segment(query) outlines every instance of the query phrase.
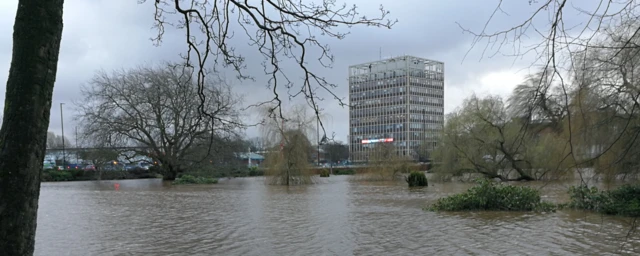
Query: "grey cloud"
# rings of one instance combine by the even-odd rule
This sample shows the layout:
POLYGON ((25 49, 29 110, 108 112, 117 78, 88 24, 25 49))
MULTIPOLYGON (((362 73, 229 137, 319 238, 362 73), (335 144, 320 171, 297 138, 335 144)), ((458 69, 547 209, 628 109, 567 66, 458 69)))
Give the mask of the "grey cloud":
MULTIPOLYGON (((494 2, 480 1, 426 1, 422 0, 384 1, 357 0, 348 2, 360 5, 361 13, 370 16, 377 14, 378 1, 391 11, 391 18, 399 18, 399 23, 391 30, 362 27, 353 28, 350 35, 344 40, 321 38, 322 42, 329 44, 336 58, 333 69, 324 69, 310 59, 310 65, 320 75, 340 86, 333 91, 346 99, 348 95, 347 78, 347 69, 350 65, 379 59, 379 49, 382 48, 383 57, 407 54, 444 61, 446 66, 446 86, 465 89, 472 89, 471 81, 490 71, 507 68, 511 64, 509 58, 501 58, 480 62, 468 60, 461 64, 463 54, 468 48, 472 38, 459 29, 456 21, 475 29, 481 28, 495 6, 494 2)), ((151 1, 141 5, 133 1, 98 1, 68 0, 65 4, 65 25, 56 86, 51 114, 50 130, 60 133, 59 102, 65 102, 65 132, 74 130, 72 100, 80 100, 79 88, 99 69, 125 68, 142 64, 150 64, 165 60, 178 60, 178 54, 185 52, 184 31, 169 29, 161 47, 154 47, 149 38, 154 36, 156 32, 152 30, 154 9, 151 1)), ((245 105, 270 99, 273 95, 265 86, 267 80, 260 65, 262 59, 253 48, 247 45, 243 32, 236 30, 236 38, 230 42, 247 57, 248 68, 245 72, 256 77, 256 81, 232 81, 237 92, 245 97, 245 105)), ((0 56, 4 62, 0 62, 0 80, 5 82, 11 53, 11 35, 17 0, 10 0, 1 4, 0 17, 0 56)), ((319 104, 333 117, 333 122, 327 122, 327 133, 335 132, 338 139, 345 141, 348 133, 348 108, 342 108, 325 92, 321 96, 327 99, 319 104)), ((525 4, 513 4, 512 16, 499 18, 498 22, 508 24, 508 20, 516 20, 531 9, 525 4)), ((291 77, 300 78, 301 72, 291 59, 282 64, 283 68, 291 72, 291 77)), ((257 136, 257 128, 247 130, 248 136, 257 136)), ((234 73, 227 71, 226 76, 231 79, 234 73)), ((4 85, 0 91, 4 100, 4 85)))

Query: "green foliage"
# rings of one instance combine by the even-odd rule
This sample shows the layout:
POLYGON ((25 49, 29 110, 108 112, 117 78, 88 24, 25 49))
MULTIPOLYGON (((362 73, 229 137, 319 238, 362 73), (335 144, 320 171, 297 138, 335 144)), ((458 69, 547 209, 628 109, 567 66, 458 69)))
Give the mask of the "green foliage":
POLYGON ((408 182, 409 187, 419 187, 428 186, 428 182, 426 176, 424 172, 412 171, 406 179, 407 184, 408 182))
POLYGON ((74 180, 73 174, 71 172, 67 171, 47 170, 43 172, 41 178, 42 181, 70 181, 74 180))
POLYGON ((469 189, 463 193, 441 198, 426 209, 434 211, 469 211, 473 210, 494 211, 555 211, 555 205, 542 201, 538 190, 527 187, 498 184, 489 180, 481 180, 479 184, 469 189))
POLYGON ((356 173, 357 172, 353 169, 334 169, 333 172, 334 175, 355 175, 356 173))
POLYGON ((156 173, 140 171, 89 171, 77 170, 43 170, 41 177, 41 181, 45 182, 56 181, 76 181, 99 180, 107 180, 130 179, 158 178, 156 173))
POLYGON ((600 191, 594 187, 590 188, 586 186, 571 187, 569 190, 570 202, 563 206, 575 209, 589 210, 611 215, 617 215, 633 217, 640 217, 640 184, 633 185, 625 185, 610 191, 600 191))
POLYGON ((357 180, 376 181, 385 181, 398 180, 403 178, 402 174, 410 172, 410 165, 409 167, 410 160, 406 157, 399 155, 395 146, 389 143, 378 143, 370 153, 369 167, 367 169, 365 174, 356 178, 357 180))
POLYGON ((204 177, 198 177, 190 175, 181 175, 180 177, 175 180, 172 184, 178 185, 187 184, 214 184, 218 183, 218 180, 214 178, 204 177))
POLYGON ((324 169, 320 171, 320 177, 330 177, 330 173, 329 170, 325 169, 324 169))
POLYGON ((256 168, 255 169, 251 168, 248 173, 248 176, 252 177, 259 176, 264 176, 264 170, 260 170, 256 168))

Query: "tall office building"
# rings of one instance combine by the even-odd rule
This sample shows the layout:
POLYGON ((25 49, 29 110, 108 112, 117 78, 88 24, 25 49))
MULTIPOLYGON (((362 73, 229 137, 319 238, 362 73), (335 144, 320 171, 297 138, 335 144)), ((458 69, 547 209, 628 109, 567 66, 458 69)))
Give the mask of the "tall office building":
POLYGON ((349 93, 350 113, 349 131, 350 157, 353 162, 364 162, 369 160, 370 151, 379 143, 392 143, 396 149, 396 154, 410 157, 417 159, 419 146, 424 142, 427 149, 431 149, 435 147, 438 135, 442 128, 444 117, 444 63, 432 60, 410 56, 403 56, 356 65, 349 66, 349 93))

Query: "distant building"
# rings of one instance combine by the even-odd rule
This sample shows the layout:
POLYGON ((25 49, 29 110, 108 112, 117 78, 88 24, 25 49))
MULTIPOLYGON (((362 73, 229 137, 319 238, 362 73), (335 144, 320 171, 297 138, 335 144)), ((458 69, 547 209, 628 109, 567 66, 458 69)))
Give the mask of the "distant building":
POLYGON ((394 143, 397 155, 410 156, 417 160, 417 151, 422 143, 427 143, 426 148, 433 149, 436 145, 436 137, 442 129, 444 118, 444 63, 432 60, 410 56, 403 56, 388 59, 355 65, 349 67, 349 101, 350 105, 349 138, 350 161, 358 162, 367 161, 369 157, 369 151, 378 143, 394 143))

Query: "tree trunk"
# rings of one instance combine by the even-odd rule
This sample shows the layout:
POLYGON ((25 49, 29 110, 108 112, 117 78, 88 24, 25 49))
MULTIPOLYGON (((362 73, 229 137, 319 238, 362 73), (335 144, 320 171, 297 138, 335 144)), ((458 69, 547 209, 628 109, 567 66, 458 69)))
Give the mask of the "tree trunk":
POLYGON ((163 173, 163 180, 172 181, 176 179, 178 174, 177 167, 176 169, 173 165, 167 164, 165 167, 163 173))
POLYGON ((20 0, 14 24, 12 61, 7 82, 3 122, 0 131, 0 251, 2 255, 32 255, 34 250, 41 171, 45 152, 47 131, 49 123, 52 95, 57 71, 57 67, 63 24, 63 0, 20 0))

